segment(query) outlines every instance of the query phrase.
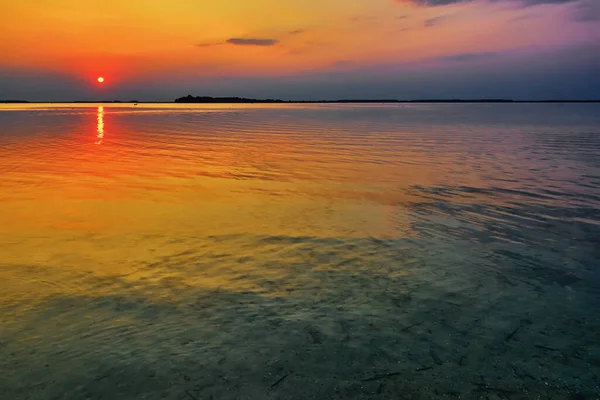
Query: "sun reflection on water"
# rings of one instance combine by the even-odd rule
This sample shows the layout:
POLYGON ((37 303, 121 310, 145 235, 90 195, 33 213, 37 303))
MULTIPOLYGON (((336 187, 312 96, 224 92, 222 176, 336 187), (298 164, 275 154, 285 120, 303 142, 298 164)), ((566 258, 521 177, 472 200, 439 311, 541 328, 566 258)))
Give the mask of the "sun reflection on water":
POLYGON ((100 105, 97 110, 97 133, 96 137, 97 139, 95 143, 96 144, 98 145, 102 143, 104 136, 104 108, 100 105))

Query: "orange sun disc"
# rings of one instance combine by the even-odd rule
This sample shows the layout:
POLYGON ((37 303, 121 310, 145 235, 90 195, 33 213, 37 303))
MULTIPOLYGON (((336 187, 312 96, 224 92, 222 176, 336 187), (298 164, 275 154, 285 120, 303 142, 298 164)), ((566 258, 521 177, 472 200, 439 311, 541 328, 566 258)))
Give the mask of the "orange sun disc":
POLYGON ((99 83, 103 83, 104 82, 104 78, 102 77, 98 77, 97 80, 99 83))

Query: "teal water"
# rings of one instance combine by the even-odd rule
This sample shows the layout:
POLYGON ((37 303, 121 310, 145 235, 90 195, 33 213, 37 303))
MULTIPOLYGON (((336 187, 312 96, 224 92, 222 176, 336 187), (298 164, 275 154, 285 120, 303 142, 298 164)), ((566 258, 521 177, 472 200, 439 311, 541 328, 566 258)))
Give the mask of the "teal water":
POLYGON ((596 399, 600 394, 600 104, 256 105, 43 105, 0 105, 0 399, 347 399, 528 398, 596 399))

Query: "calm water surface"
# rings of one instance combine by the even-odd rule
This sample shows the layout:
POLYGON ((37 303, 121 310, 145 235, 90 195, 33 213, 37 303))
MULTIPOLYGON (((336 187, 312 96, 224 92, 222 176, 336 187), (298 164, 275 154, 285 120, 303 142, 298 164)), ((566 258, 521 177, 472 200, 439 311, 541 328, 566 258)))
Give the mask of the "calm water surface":
POLYGON ((600 104, 241 105, 67 105, 1 105, 0 117, 0 397, 10 399, 251 399, 390 398, 595 399, 600 391, 600 104))

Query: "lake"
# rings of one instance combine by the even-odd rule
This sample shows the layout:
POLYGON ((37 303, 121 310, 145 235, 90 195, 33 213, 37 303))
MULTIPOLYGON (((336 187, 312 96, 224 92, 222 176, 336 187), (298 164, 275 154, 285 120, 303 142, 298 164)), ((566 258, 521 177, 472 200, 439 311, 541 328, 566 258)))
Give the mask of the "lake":
POLYGON ((0 393, 8 399, 452 399, 595 399, 600 391, 600 104, 308 104, 304 105, 22 104, 0 106, 0 393))

